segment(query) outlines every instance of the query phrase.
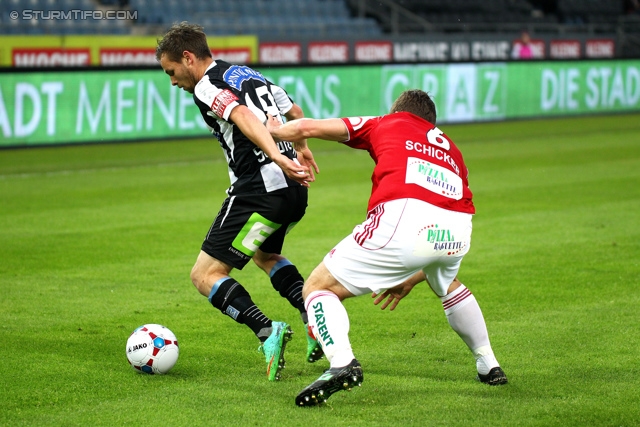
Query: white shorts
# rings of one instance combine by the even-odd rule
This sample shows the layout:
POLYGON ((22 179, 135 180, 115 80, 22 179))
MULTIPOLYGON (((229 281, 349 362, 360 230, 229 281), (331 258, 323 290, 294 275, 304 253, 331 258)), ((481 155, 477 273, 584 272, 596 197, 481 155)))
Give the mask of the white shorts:
POLYGON ((457 274, 463 257, 470 248, 472 228, 472 215, 446 210, 416 199, 400 199, 380 204, 369 212, 367 220, 354 228, 352 234, 341 241, 325 256, 324 263, 332 275, 348 290, 356 296, 372 292, 380 293, 401 283, 419 271, 423 270, 432 289, 440 296, 446 295, 449 286, 457 274))

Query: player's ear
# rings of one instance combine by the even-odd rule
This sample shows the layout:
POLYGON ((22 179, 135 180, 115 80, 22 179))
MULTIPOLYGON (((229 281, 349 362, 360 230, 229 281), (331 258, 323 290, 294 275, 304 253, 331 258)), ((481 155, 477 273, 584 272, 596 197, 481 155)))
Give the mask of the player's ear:
POLYGON ((183 59, 182 59, 186 66, 187 65, 191 65, 193 62, 193 53, 192 55, 190 51, 185 50, 182 54, 183 59))

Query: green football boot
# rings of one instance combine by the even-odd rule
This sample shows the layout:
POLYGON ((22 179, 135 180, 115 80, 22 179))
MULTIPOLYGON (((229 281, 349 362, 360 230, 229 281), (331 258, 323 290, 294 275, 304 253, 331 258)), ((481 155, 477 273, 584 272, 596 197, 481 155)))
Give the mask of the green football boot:
POLYGON ((272 321, 272 333, 263 344, 259 347, 259 351, 265 355, 267 366, 267 376, 269 381, 275 381, 280 379, 281 370, 284 369, 285 365, 284 353, 287 342, 291 340, 292 332, 289 325, 284 322, 280 322, 272 321))
POLYGON ((324 353, 320 343, 317 340, 313 334, 309 325, 305 324, 307 343, 307 361, 310 363, 314 363, 319 360, 324 356, 324 353))

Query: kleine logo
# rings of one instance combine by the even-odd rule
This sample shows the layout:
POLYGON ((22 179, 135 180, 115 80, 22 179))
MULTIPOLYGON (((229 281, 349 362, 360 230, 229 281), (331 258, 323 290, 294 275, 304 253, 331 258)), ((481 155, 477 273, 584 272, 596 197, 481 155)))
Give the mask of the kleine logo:
POLYGON ((237 96, 234 93, 227 89, 224 89, 216 96, 212 105, 211 109, 218 117, 223 117, 224 113, 228 105, 233 102, 238 100, 237 96))
POLYGON ((591 58, 607 58, 614 57, 615 53, 615 44, 614 40, 610 39, 600 39, 596 40, 587 40, 586 42, 585 49, 586 57, 591 58))
POLYGON ((550 43, 550 57, 556 59, 579 58, 581 54, 581 48, 580 41, 576 40, 552 40, 550 43))
POLYGON ((359 42, 355 44, 355 60, 359 62, 388 62, 393 59, 392 44, 391 42, 359 42))
POLYGON ((348 62, 348 44, 345 42, 332 42, 322 43, 309 43, 308 48, 308 57, 310 62, 317 63, 327 63, 348 62))
POLYGON ((260 63, 301 63, 301 47, 300 43, 261 43, 260 48, 260 63))

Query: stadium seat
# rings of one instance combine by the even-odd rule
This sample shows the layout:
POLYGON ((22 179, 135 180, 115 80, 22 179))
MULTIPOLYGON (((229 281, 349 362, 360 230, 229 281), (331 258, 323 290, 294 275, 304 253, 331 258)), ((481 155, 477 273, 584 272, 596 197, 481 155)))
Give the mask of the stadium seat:
MULTIPOLYGON (((0 34, 67 34, 71 33, 90 34, 93 27, 95 34, 128 34, 132 25, 137 28, 136 34, 157 34, 159 28, 178 21, 185 20, 203 25, 209 33, 217 35, 254 34, 271 41, 280 38, 284 41, 300 38, 345 38, 378 36, 386 32, 421 32, 425 30, 424 21, 407 19, 405 15, 398 16, 399 22, 392 22, 391 13, 385 2, 353 0, 298 0, 287 2, 278 0, 0 0, 0 34), (24 9, 45 10, 95 10, 106 7, 137 11, 137 21, 125 24, 93 25, 88 28, 81 22, 62 23, 40 21, 29 23, 12 21, 8 15, 12 10, 21 13, 24 9), (359 7, 364 4, 367 10, 360 12, 359 7)), ((607 25, 615 31, 615 26, 624 14, 624 0, 393 0, 394 4, 402 7, 411 14, 434 25, 436 31, 450 32, 459 31, 497 31, 498 26, 506 23, 528 25, 565 23, 572 24, 607 25)))

